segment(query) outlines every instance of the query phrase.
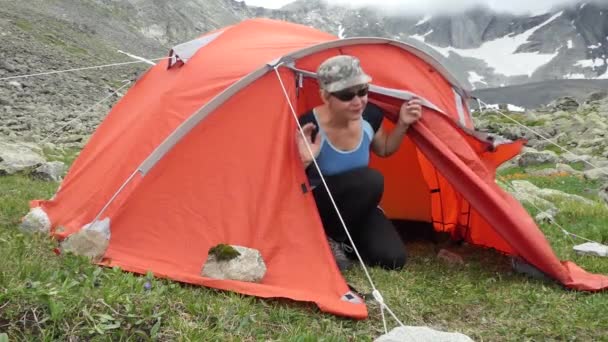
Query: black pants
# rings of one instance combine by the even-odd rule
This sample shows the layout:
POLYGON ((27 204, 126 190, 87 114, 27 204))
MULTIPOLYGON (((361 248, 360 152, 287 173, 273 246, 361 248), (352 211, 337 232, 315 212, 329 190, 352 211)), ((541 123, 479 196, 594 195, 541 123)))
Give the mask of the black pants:
MULTIPOLYGON (((362 168, 332 176, 326 176, 325 179, 342 217, 364 262, 372 266, 379 266, 390 269, 395 269, 403 267, 406 261, 406 252, 402 240, 391 222, 378 207, 384 188, 384 180, 381 172, 368 168, 362 168)), ((350 245, 347 236, 328 195, 324 185, 320 184, 313 191, 317 206, 326 234, 333 239, 350 245)))

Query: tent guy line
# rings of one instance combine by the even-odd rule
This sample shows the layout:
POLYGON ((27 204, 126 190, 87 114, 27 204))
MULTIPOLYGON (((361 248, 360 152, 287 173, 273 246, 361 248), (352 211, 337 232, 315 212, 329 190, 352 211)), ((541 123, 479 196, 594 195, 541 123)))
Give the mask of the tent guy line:
POLYGON ((117 89, 112 91, 112 93, 80 113, 80 114, 61 127, 51 133, 45 138, 38 143, 41 144, 45 142, 57 133, 70 125, 81 117, 85 114, 89 112, 96 107, 111 98, 115 95, 119 95, 119 91, 131 84, 133 82, 130 80, 125 80, 123 85, 117 89))
MULTIPOLYGON (((20 75, 4 77, 0 78, 0 81, 27 78, 41 76, 58 74, 72 72, 87 70, 99 69, 109 67, 122 66, 127 65, 144 63, 148 63, 147 61, 137 60, 138 61, 122 62, 115 63, 93 66, 85 67, 69 69, 61 70, 55 70, 37 73, 31 74, 20 75)), ((168 59, 171 57, 164 57, 160 58, 151 59, 150 61, 156 61, 168 59)))

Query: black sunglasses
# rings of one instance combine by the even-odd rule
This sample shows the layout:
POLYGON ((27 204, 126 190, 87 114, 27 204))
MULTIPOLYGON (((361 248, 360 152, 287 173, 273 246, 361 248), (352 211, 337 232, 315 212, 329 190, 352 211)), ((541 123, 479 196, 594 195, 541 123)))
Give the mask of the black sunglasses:
POLYGON ((355 96, 362 97, 367 95, 369 90, 369 89, 368 85, 364 87, 357 90, 347 89, 336 92, 332 92, 331 95, 335 97, 341 101, 347 102, 352 100, 355 96))

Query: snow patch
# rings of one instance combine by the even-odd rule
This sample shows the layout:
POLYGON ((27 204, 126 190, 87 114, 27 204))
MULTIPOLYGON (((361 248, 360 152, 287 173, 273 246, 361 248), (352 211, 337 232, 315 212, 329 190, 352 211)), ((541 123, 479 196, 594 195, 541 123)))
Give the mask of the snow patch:
POLYGON ((604 65, 604 60, 597 58, 596 59, 592 59, 580 60, 575 63, 574 66, 579 66, 584 68, 588 68, 590 67, 593 69, 597 68, 595 67, 600 67, 604 65))
POLYGON ((418 26, 423 24, 429 21, 432 17, 433 16, 427 15, 419 21, 417 22, 415 26, 418 26))
POLYGON ((518 47, 528 42, 528 39, 538 30, 562 15, 564 11, 560 11, 544 22, 518 35, 509 34, 507 36, 483 43, 480 47, 473 49, 458 49, 451 47, 443 48, 432 45, 425 42, 424 36, 416 35, 411 37, 425 43, 448 58, 451 51, 464 57, 469 57, 483 60, 498 73, 507 76, 526 75, 531 76, 534 71, 541 66, 546 64, 558 55, 559 50, 552 54, 540 54, 536 52, 530 53, 515 53, 518 47))
POLYGON ((591 45, 587 47, 590 49, 596 49, 601 47, 602 45, 601 41, 600 43, 599 43, 596 45, 591 45))
POLYGON ((477 83, 481 83, 487 85, 487 82, 484 81, 485 78, 474 71, 469 71, 468 74, 469 74, 468 81, 472 84, 477 83))
POLYGON ((580 5, 579 9, 582 9, 588 4, 584 3, 580 5))
POLYGON ((409 37, 420 41, 425 42, 425 37, 434 32, 433 31, 431 28, 431 30, 422 35, 416 34, 417 35, 412 35, 409 37))
POLYGON ((344 35, 345 29, 342 25, 341 23, 338 28, 338 38, 340 39, 344 39, 345 37, 345 33, 344 35))
MULTIPOLYGON (((515 112, 525 112, 526 110, 525 108, 510 104, 507 104, 507 107, 508 111, 515 112)), ((498 104, 489 104, 485 106, 488 108, 498 110, 500 109, 498 104)))
POLYGON ((568 49, 572 49, 573 47, 573 42, 572 40, 568 40, 567 43, 567 47, 568 49))
POLYGON ((576 73, 569 73, 571 74, 564 75, 564 79, 584 79, 586 78, 584 74, 576 73))

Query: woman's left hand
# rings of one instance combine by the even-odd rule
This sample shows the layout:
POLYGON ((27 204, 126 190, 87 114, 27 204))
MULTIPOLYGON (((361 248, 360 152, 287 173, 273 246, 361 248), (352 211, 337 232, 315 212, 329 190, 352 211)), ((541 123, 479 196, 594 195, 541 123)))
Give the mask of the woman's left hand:
POLYGON ((408 126, 416 122, 421 118, 422 114, 422 108, 421 101, 415 97, 414 99, 404 102, 400 109, 399 118, 399 123, 408 126))

